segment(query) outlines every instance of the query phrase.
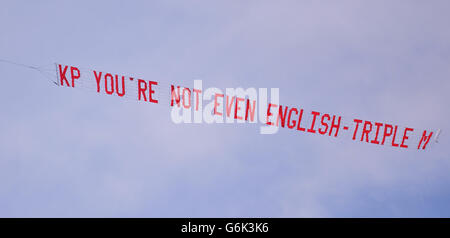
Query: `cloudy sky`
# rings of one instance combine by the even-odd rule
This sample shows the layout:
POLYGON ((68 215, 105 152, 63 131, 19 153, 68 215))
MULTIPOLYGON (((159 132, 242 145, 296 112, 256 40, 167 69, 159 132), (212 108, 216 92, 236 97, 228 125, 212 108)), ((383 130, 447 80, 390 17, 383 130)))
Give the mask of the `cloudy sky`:
POLYGON ((446 1, 194 1, 2 1, 0 11, 0 58, 37 66, 50 67, 56 62, 139 76, 164 83, 193 84, 193 79, 202 79, 204 87, 280 88, 280 100, 289 105, 299 105, 349 117, 391 122, 416 128, 442 128, 439 142, 427 151, 404 150, 281 130, 275 135, 260 135, 258 125, 214 124, 174 124, 170 118, 170 107, 143 103, 78 90, 57 87, 36 71, 0 62, 0 217, 450 217, 450 141, 448 124, 450 93, 450 32, 448 28, 450 3, 446 1))

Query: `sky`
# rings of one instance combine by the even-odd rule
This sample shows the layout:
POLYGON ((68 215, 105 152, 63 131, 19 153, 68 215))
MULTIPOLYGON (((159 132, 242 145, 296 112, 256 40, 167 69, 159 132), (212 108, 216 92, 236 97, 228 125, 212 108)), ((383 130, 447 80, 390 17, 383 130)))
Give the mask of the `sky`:
POLYGON ((193 80, 202 79, 204 87, 279 88, 281 101, 289 105, 299 105, 349 117, 392 122, 417 128, 441 128, 439 141, 429 151, 404 150, 281 130, 273 135, 259 135, 259 126, 248 124, 174 124, 171 119, 169 106, 155 105, 56 86, 37 71, 0 62, 0 217, 450 217, 450 146, 448 118, 450 114, 450 32, 448 28, 450 3, 446 1, 198 1, 4 1, 0 10, 0 59, 52 68, 55 62, 139 76, 167 84, 174 83, 193 85, 193 80))

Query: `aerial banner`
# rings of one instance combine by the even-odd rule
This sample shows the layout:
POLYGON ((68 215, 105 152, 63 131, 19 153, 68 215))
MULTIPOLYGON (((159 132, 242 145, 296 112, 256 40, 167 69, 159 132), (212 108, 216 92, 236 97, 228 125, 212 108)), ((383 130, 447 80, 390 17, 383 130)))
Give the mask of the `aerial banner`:
POLYGON ((383 147, 391 147, 400 149, 429 150, 437 141, 441 130, 429 128, 418 128, 407 125, 399 125, 395 123, 370 120, 361 118, 351 118, 314 109, 307 109, 299 105, 288 105, 279 101, 279 89, 271 89, 269 94, 267 88, 251 88, 245 89, 239 88, 222 90, 217 88, 204 89, 200 80, 196 80, 193 87, 182 86, 175 83, 171 84, 156 80, 135 76, 123 75, 94 69, 90 69, 56 63, 56 70, 57 79, 55 83, 61 87, 82 89, 105 95, 109 95, 131 100, 139 101, 151 104, 168 106, 172 108, 172 120, 177 123, 261 123, 260 134, 275 134, 279 129, 290 130, 295 133, 304 134, 313 134, 338 139, 349 140, 361 143, 368 143, 383 147))

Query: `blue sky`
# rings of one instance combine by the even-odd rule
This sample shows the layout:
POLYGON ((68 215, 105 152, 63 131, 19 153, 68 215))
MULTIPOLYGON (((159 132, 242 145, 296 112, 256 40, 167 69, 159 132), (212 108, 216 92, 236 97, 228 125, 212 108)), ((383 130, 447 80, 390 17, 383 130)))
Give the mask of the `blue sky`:
POLYGON ((450 32, 448 28, 450 3, 435 1, 134 1, 3 1, 0 10, 0 58, 40 66, 57 62, 140 76, 166 83, 193 84, 193 79, 203 79, 203 87, 280 87, 280 100, 290 105, 299 105, 351 117, 391 122, 416 128, 442 128, 441 140, 428 151, 402 150, 281 130, 275 135, 260 135, 257 125, 197 124, 174 124, 170 118, 170 108, 57 87, 35 71, 0 63, 2 90, 0 97, 0 217, 449 217, 450 175, 450 140, 447 136, 450 93, 450 32))

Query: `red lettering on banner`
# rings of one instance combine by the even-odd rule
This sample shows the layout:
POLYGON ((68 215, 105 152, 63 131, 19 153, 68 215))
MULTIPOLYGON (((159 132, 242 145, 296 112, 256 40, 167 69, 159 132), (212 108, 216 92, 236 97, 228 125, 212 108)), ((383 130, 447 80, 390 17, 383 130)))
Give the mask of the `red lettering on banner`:
POLYGON ((117 95, 121 97, 125 95, 125 76, 122 76, 122 91, 120 94, 119 92, 118 79, 118 75, 115 75, 115 83, 116 91, 117 95))
POLYGON ((290 124, 291 120, 291 115, 294 110, 295 114, 298 114, 298 110, 296 108, 292 108, 289 110, 288 117, 288 127, 289 129, 293 129, 295 127, 296 123, 296 121, 294 120, 292 120, 293 124, 292 125, 290 124))
POLYGON ((217 106, 219 106, 220 105, 217 100, 218 97, 222 97, 222 101, 224 97, 224 94, 217 94, 216 92, 214 102, 214 115, 218 115, 220 116, 223 114, 217 111, 217 106))
POLYGON ((241 108, 240 106, 239 108, 239 102, 244 102, 245 100, 244 98, 236 97, 235 112, 234 118, 240 120, 244 119, 240 116, 237 116, 238 112, 241 108))
POLYGON ((175 105, 174 104, 174 97, 176 102, 178 106, 179 108, 180 106, 180 86, 177 86, 177 90, 178 94, 176 94, 174 89, 174 85, 171 85, 171 106, 175 105))
POLYGON ((420 149, 420 147, 423 141, 424 143, 422 148, 423 150, 427 147, 426 146, 430 140, 431 136, 432 138, 433 132, 429 132, 431 133, 427 136, 426 134, 427 132, 425 129, 424 131, 421 138, 419 143, 417 147, 417 149, 420 149))
POLYGON ((324 120, 326 117, 328 121, 331 119, 329 114, 323 114, 321 118, 321 125, 325 127, 325 128, 323 131, 320 127, 318 130, 319 133, 323 135, 327 133, 328 127, 328 123, 324 122, 324 120))
POLYGON ((203 92, 201 91, 203 90, 196 89, 194 88, 193 90, 196 95, 196 105, 195 110, 198 111, 199 103, 199 93, 203 92))
POLYGON ((378 140, 378 136, 380 127, 384 124, 383 123, 375 122, 376 130, 376 134, 374 139, 370 141, 372 142, 371 143, 375 144, 379 144, 380 142, 378 140))
POLYGON ((73 80, 80 78, 81 75, 79 69, 75 67, 70 66, 72 67, 70 67, 71 71, 72 87, 76 86, 75 85, 74 83, 75 81, 73 80), (77 75, 75 75, 75 72, 77 72, 77 75))
POLYGON ((279 126, 280 124, 280 120, 281 122, 281 127, 285 128, 285 120, 287 115, 287 111, 288 107, 286 106, 283 114, 283 106, 281 105, 279 105, 279 108, 277 118, 276 125, 279 126))
MULTIPOLYGON (((312 115, 306 114, 306 119, 303 117, 304 109, 280 105, 269 103, 266 116, 266 124, 284 128, 287 123, 287 128, 310 133, 315 133, 337 137, 341 126, 341 116, 315 111, 310 111, 312 115), (304 122, 302 126, 302 118, 304 122)), ((353 119, 355 125, 352 140, 356 140, 357 135, 361 142, 363 141, 369 143, 381 145, 387 145, 391 141, 390 146, 394 147, 407 148, 414 147, 416 142, 407 142, 416 138, 412 136, 421 132, 416 129, 367 120, 353 119), (361 127, 361 131, 357 130, 361 127)), ((246 97, 241 98, 236 95, 227 95, 225 100, 225 94, 217 93, 214 96, 214 110, 213 115, 231 117, 231 112, 234 111, 234 119, 255 122, 256 106, 257 100, 251 100, 246 97)), ((126 83, 128 79, 136 84, 135 78, 93 70, 96 86, 96 90, 99 94, 101 90, 101 85, 104 85, 104 92, 109 95, 116 94, 120 97, 124 97, 128 91, 126 83), (100 81, 104 78, 104 82, 100 81)), ((57 76, 59 82, 55 82, 60 86, 75 87, 75 82, 82 86, 93 86, 92 81, 87 84, 84 81, 92 80, 92 75, 85 77, 84 72, 75 66, 56 64, 57 76)), ((201 96, 202 90, 186 88, 179 86, 171 85, 171 106, 174 107, 174 100, 178 107, 189 109, 193 107, 192 100, 195 100, 195 110, 199 111, 202 101, 201 96), (193 90, 195 97, 191 94, 193 90)), ((138 101, 146 101, 154 103, 159 103, 155 98, 155 86, 159 83, 155 81, 146 81, 142 79, 137 79, 138 95, 138 101)), ((424 130, 417 145, 417 149, 425 149, 429 143, 433 135, 432 131, 424 130)), ((346 131, 353 125, 343 124, 344 135, 346 131)))
POLYGON ((154 103, 158 103, 158 100, 153 99, 153 94, 156 92, 152 89, 152 85, 157 85, 159 84, 155 81, 149 81, 149 102, 154 103))
POLYGON ((102 73, 103 72, 99 72, 98 76, 97 73, 94 69, 93 73, 94 71, 95 80, 96 78, 97 88, 97 92, 100 92, 100 84, 102 73))
POLYGON ((320 113, 315 111, 312 111, 311 114, 313 114, 313 118, 312 120, 311 127, 306 131, 312 133, 316 133, 316 129, 315 131, 314 129, 316 118, 319 114, 320 116, 320 113))
POLYGON ((107 94, 111 95, 114 91, 114 81, 113 76, 109 73, 108 72, 105 76, 105 90, 107 94), (111 82, 111 90, 108 90, 108 78, 110 78, 111 82))
POLYGON ((395 142, 396 135, 398 127, 399 126, 395 126, 394 128, 394 132, 392 140, 392 146, 397 147, 400 145, 396 143, 395 142))
POLYGON ((364 135, 366 135, 366 142, 369 142, 368 134, 371 132, 372 128, 372 123, 369 121, 365 121, 361 137, 361 141, 363 141, 364 135), (370 126, 370 128, 367 128, 367 126, 370 126))
POLYGON ((393 132, 393 128, 392 125, 388 124, 385 124, 384 132, 383 134, 383 138, 381 144, 382 145, 384 145, 386 137, 391 136, 393 132), (387 133, 387 129, 390 129, 389 133, 388 131, 387 133))
POLYGON ((226 111, 227 117, 230 117, 231 110, 233 103, 235 99, 235 96, 232 96, 231 102, 229 104, 229 97, 227 94, 226 105, 226 111))
POLYGON ((338 117, 338 122, 339 123, 335 124, 335 119, 336 117, 337 116, 333 115, 332 123, 330 129, 329 136, 331 136, 333 129, 334 127, 336 130, 334 137, 337 137, 339 131, 341 119, 341 116, 338 117))
POLYGON ((277 107, 277 104, 273 104, 269 103, 267 111, 266 124, 269 125, 274 125, 271 121, 270 123, 269 117, 274 114, 272 114, 270 109, 272 108, 270 107, 277 107))
POLYGON ((354 133, 352 139, 353 140, 357 139, 356 138, 356 135, 358 130, 359 124, 363 122, 361 121, 363 120, 357 119, 352 120, 356 123, 354 133))
POLYGON ((182 92, 183 102, 183 106, 185 109, 189 109, 191 105, 191 92, 189 88, 183 88, 183 94, 182 92), (186 104, 186 90, 188 93, 188 102, 190 103, 186 104))
POLYGON ((247 122, 248 118, 248 115, 250 115, 250 121, 254 121, 255 110, 256 106, 256 100, 253 100, 253 106, 251 107, 253 107, 251 110, 250 104, 250 100, 248 99, 247 98, 245 119, 247 122))
POLYGON ((66 77, 66 73, 68 68, 68 66, 65 66, 63 70, 60 64, 59 66, 58 64, 59 68, 60 84, 62 86, 64 86, 64 82, 66 82, 67 86, 71 86, 66 77))
POLYGON ((408 148, 408 146, 404 144, 405 142, 409 137, 406 135, 408 131, 413 131, 414 129, 406 127, 404 131, 402 142, 400 146, 400 147, 404 148, 408 148))
MULTIPOLYGON (((141 79, 138 79, 138 100, 141 100, 141 94, 144 99, 144 101, 147 101, 146 95, 147 85, 145 81, 141 79), (142 87, 142 83, 145 87, 144 88, 142 87)), ((105 77, 106 79, 106 76, 105 77)))
POLYGON ((306 129, 306 128, 301 127, 301 123, 304 110, 302 108, 300 111, 298 120, 297 125, 297 130, 301 131, 305 131, 306 129))

